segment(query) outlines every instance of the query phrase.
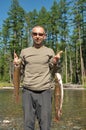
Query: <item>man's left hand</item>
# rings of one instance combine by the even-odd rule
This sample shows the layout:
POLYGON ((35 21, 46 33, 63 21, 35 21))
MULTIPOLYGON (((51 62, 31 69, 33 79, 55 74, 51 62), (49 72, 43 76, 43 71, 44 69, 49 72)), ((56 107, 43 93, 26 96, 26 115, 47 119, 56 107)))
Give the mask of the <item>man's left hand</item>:
POLYGON ((61 51, 57 53, 54 58, 54 63, 55 63, 60 59, 61 55, 63 52, 64 51, 61 51))

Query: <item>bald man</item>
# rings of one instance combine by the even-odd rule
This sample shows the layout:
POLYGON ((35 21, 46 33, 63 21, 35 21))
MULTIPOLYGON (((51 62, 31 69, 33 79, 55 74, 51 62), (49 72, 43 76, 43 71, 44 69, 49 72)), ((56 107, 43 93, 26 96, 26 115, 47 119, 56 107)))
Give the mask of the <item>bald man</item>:
POLYGON ((51 100, 52 96, 52 92, 51 87, 52 89, 51 82, 51 76, 50 67, 54 68, 55 65, 60 58, 62 51, 61 51, 56 55, 55 55, 53 50, 52 49, 47 47, 44 45, 44 41, 46 38, 46 34, 44 28, 40 26, 35 26, 32 30, 32 32, 33 46, 26 48, 21 51, 20 58, 18 58, 17 54, 14 54, 14 64, 16 65, 21 64, 21 65, 24 70, 23 89, 22 93, 23 95, 22 100, 23 98, 23 102, 24 120, 24 130, 34 130, 35 124, 35 117, 37 117, 39 124, 40 130, 50 130, 51 124, 51 111, 52 105, 51 100))

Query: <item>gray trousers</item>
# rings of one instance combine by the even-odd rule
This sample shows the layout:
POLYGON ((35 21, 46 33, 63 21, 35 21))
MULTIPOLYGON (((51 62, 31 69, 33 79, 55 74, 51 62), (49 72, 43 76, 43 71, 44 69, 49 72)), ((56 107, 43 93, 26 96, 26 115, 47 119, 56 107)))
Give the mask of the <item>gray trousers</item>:
POLYGON ((38 92, 29 90, 25 88, 23 90, 23 95, 22 100, 23 98, 23 103, 24 119, 24 130, 34 130, 35 124, 35 117, 37 117, 39 124, 40 130, 50 130, 51 124, 51 111, 52 105, 51 101, 52 97, 52 90, 50 89, 44 91, 40 91, 38 92))

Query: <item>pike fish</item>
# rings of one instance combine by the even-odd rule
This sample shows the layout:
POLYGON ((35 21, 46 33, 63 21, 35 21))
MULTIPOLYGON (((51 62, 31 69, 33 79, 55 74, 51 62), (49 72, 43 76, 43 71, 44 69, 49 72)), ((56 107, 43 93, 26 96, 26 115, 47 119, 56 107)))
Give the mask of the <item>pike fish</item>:
POLYGON ((62 114, 62 110, 63 98, 63 85, 61 75, 58 73, 56 73, 55 76, 55 90, 54 94, 55 104, 55 116, 54 121, 57 122, 59 121, 62 114))
POLYGON ((19 94, 20 80, 20 65, 16 66, 14 65, 13 77, 14 91, 14 95, 16 103, 20 102, 19 101, 19 94))

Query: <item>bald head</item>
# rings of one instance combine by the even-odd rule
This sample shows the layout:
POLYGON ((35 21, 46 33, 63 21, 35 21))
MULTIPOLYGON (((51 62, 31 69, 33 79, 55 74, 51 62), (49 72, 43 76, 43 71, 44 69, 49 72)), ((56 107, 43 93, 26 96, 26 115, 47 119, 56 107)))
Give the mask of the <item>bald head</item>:
POLYGON ((44 34, 45 34, 45 31, 43 27, 41 26, 35 26, 34 28, 33 26, 32 32, 40 32, 44 34))

